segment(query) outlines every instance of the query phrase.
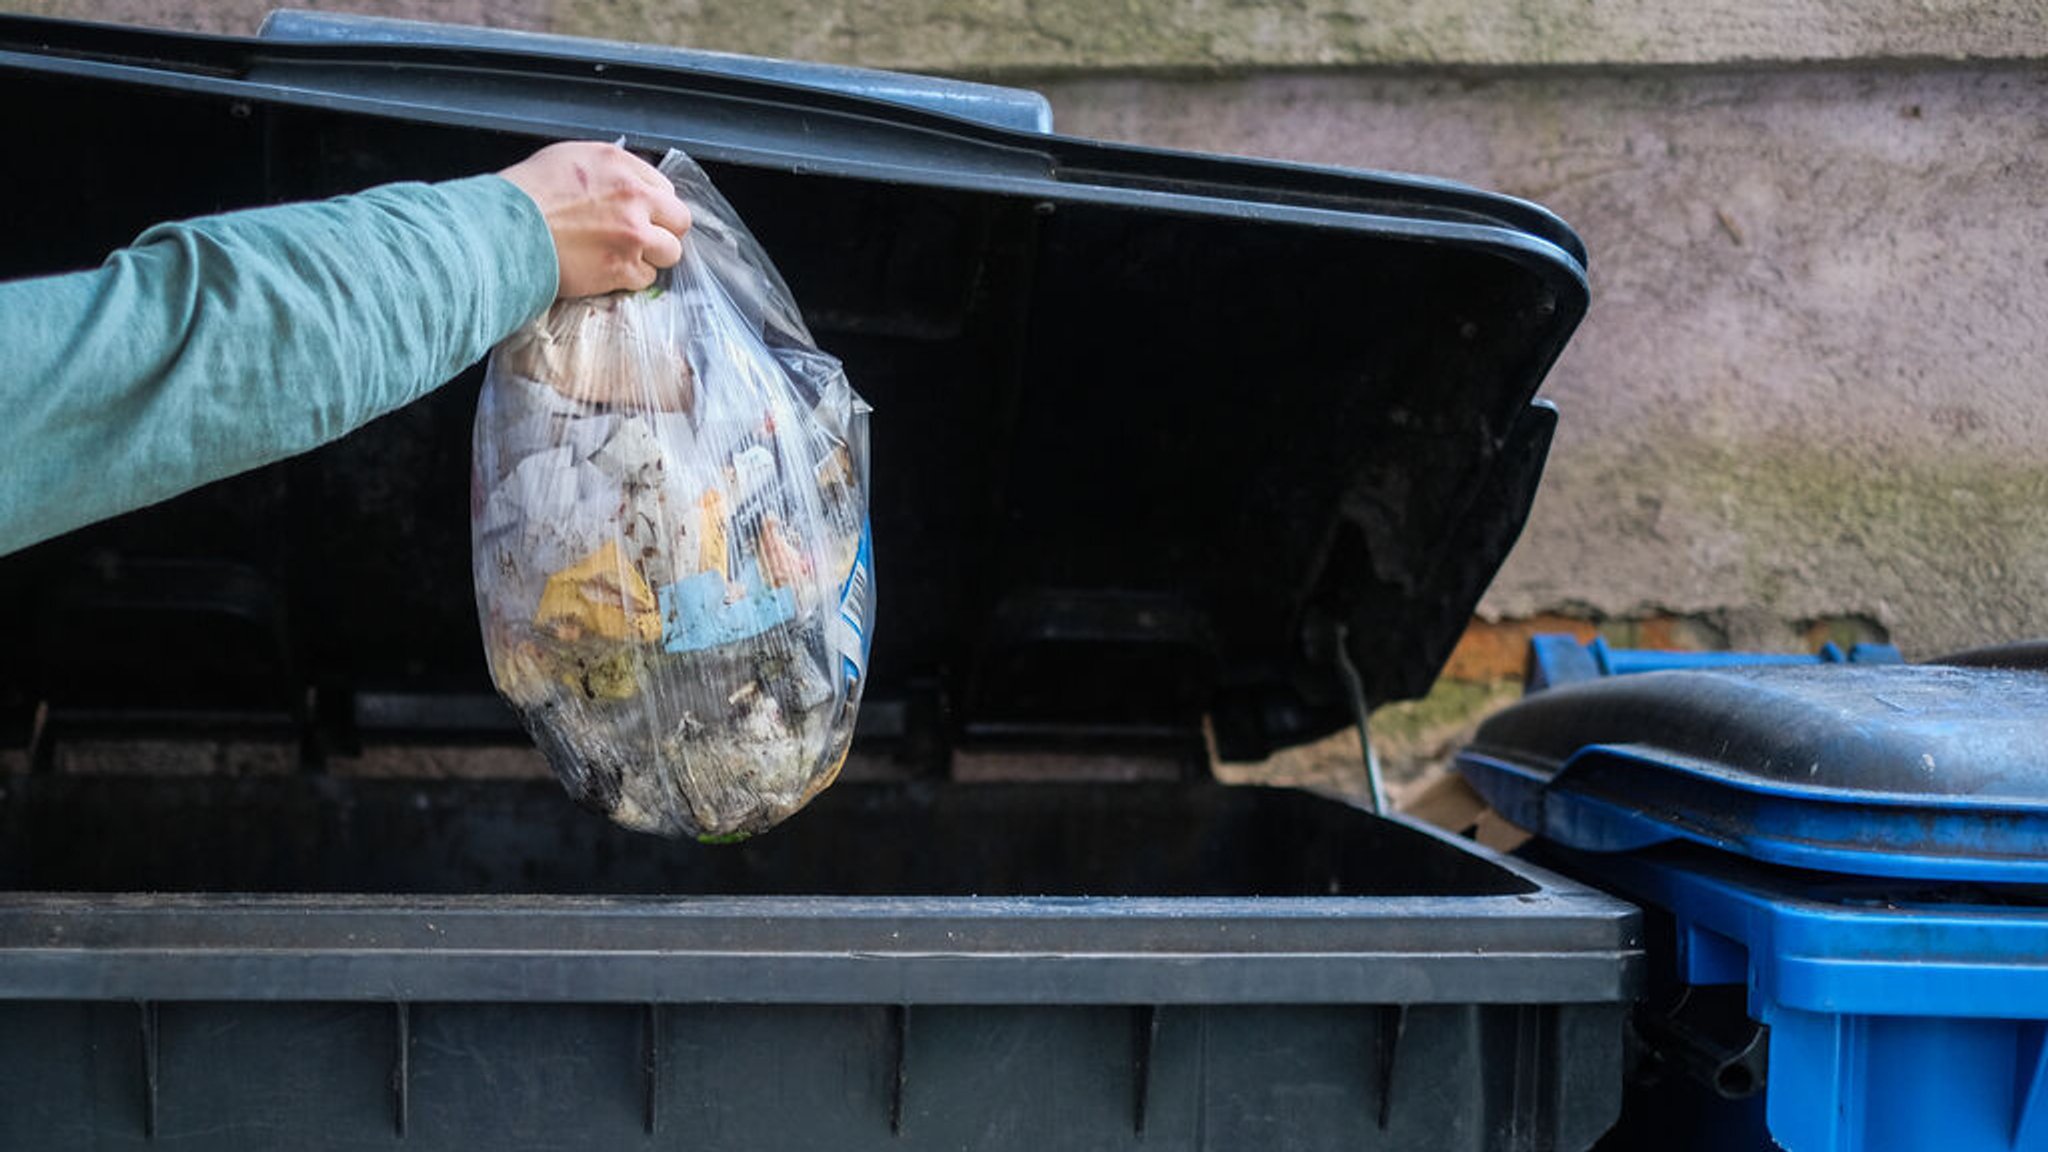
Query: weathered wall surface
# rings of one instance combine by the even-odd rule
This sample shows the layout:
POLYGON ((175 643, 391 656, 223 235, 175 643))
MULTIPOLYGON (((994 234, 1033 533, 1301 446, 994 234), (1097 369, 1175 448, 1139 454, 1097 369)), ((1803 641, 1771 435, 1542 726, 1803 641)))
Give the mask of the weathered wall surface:
POLYGON ((1565 607, 1606 615, 1700 614, 1722 619, 1734 643, 1792 643, 1794 622, 1864 616, 1920 652, 2048 630, 2048 67, 1883 67, 1761 71, 1678 70, 1454 77, 1431 74, 1259 76, 1232 80, 1061 80, 1048 85, 1065 130, 1115 138, 1446 175, 1543 201, 1581 230, 1592 252, 1593 312, 1545 389, 1563 411, 1560 435, 1529 531, 1486 602, 1489 613, 1516 616, 1565 607))
MULTIPOLYGON (((992 73, 1060 69, 1245 69, 1304 66, 1693 64, 1738 62, 1892 59, 1988 60, 2048 55, 2048 26, 2036 0, 1363 0, 757 0, 304 0, 296 6, 536 28, 578 34, 926 71, 992 73)), ((259 0, 7 0, 8 9, 231 32, 247 30, 272 4, 259 0)))
MULTIPOLYGON (((1915 653, 2048 631, 2048 7, 2039 0, 1448 0, 1279 0, 1258 5, 1207 0, 353 0, 328 7, 1014 79, 1048 90, 1063 130, 1147 143, 1444 175, 1538 199, 1583 231, 1593 252, 1594 311, 1548 387, 1565 420, 1530 531, 1485 603, 1486 614, 1511 620, 1559 611, 1596 620, 1685 618, 1708 643, 1790 646, 1840 629, 1893 636, 1915 653)), ((0 7, 246 33, 269 5, 263 0, 0 0, 0 7)))

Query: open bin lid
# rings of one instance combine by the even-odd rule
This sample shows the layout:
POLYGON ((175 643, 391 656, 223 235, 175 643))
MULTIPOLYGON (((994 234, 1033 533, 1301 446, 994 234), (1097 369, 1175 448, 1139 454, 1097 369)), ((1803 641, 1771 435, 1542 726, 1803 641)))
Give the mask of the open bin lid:
MULTIPOLYGON (((0 189, 15 235, 0 276, 87 266, 158 219, 502 167, 547 137, 619 138, 648 151, 677 145, 701 160, 778 262, 817 334, 876 408, 872 512, 880 599, 863 731, 900 734, 930 715, 944 739, 1185 738, 1208 720, 1226 757, 1252 756, 1340 728, 1351 715, 1333 644, 1342 641, 1373 704, 1424 693, 1524 523, 1556 419, 1533 395, 1587 307, 1583 246, 1542 208, 1440 181, 1119 147, 1049 135, 1035 97, 937 81, 382 24, 272 23, 273 39, 226 38, 0 16, 0 80, 20 115, 16 143, 56 159, 97 209, 88 222, 32 181, 0 189)), ((320 451, 0 560, 0 721, 25 731, 30 714, 310 714, 348 725, 517 731, 491 702, 476 629, 468 563, 466 467, 475 375, 320 451)))
POLYGON ((2037 884, 2048 878, 2048 674, 1992 668, 1843 664, 1749 667, 1653 673, 1588 682, 1534 694, 1487 721, 1458 760, 1459 769, 1503 816, 1555 842, 1586 851, 1622 853, 1670 841, 1692 841, 1773 864, 1855 875, 2037 884))
POLYGON ((285 9, 269 13, 257 34, 265 40, 307 43, 349 43, 508 49, 606 67, 639 64, 688 69, 700 74, 751 77, 899 103, 998 126, 1046 133, 1052 128, 1052 109, 1043 94, 1024 89, 862 68, 525 31, 506 28, 450 24, 348 13, 285 9))

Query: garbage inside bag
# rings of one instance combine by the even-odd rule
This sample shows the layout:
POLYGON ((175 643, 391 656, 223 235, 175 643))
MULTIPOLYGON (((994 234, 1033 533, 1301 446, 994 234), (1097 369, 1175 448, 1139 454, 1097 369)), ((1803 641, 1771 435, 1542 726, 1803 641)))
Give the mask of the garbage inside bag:
POLYGON ((692 160, 672 151, 661 166, 693 213, 680 263, 644 292, 562 302, 494 350, 479 403, 474 436, 472 530, 474 576, 485 651, 496 687, 516 707, 566 789, 580 801, 632 829, 710 839, 734 839, 773 827, 832 782, 849 751, 863 680, 873 599, 867 513, 867 410, 835 359, 818 351, 783 280, 733 210, 692 160))

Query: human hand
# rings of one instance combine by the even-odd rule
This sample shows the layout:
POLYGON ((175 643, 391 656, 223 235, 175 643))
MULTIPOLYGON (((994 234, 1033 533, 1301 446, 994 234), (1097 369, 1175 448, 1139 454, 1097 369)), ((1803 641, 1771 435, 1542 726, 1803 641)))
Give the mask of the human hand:
POLYGON ((595 142, 568 142, 551 145, 499 173, 537 203, 553 237, 559 265, 558 299, 595 295, 621 290, 640 290, 652 284, 659 269, 673 266, 681 257, 680 238, 690 226, 690 215, 668 179, 650 165, 615 145, 595 142))

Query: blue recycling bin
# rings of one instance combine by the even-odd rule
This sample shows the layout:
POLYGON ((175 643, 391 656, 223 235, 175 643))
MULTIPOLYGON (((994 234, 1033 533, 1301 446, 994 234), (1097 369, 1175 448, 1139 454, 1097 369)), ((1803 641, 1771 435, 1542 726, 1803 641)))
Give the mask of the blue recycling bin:
POLYGON ((1712 990, 1740 990, 1735 1001, 1760 1030, 1754 1058, 1682 1020, 1639 1026, 1646 1058, 1665 1069, 1700 1068, 1726 1132, 1740 1130, 1749 1088, 1761 1088, 1769 1139, 1790 1152, 2004 1152, 2048 1148, 2048 674, 2023 670, 1902 665, 1881 659, 1693 667, 1573 675, 1553 650, 1551 664, 1568 672, 1487 723, 1457 761, 1463 774, 1505 817, 1537 834, 1536 857, 1640 904, 1665 930, 1652 937, 1652 968, 1673 1004, 1712 990))

